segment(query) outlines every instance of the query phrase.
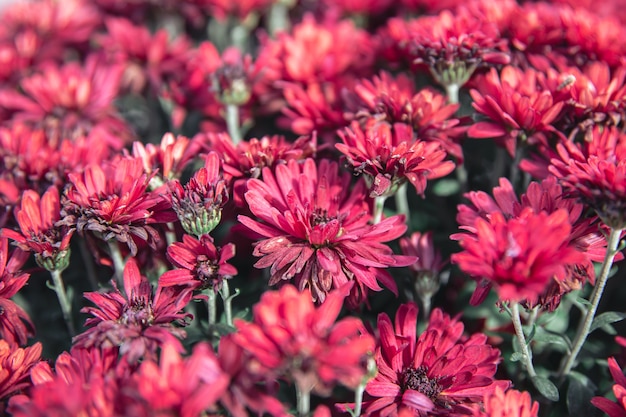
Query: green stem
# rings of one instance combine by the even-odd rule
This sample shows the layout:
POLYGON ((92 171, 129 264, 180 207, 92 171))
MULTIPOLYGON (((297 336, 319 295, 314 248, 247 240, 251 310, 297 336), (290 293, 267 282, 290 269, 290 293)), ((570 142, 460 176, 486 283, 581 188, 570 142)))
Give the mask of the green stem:
POLYGON ((610 271, 615 257, 617 253, 621 235, 623 229, 611 228, 607 244, 607 248, 599 276, 596 281, 592 294, 589 301, 589 307, 582 326, 579 329, 575 337, 571 354, 563 361, 558 375, 560 381, 569 374, 588 336, 605 287, 608 280, 610 271))
POLYGON ((228 132, 234 145, 237 145, 242 139, 239 122, 239 107, 234 104, 226 104, 226 120, 228 132))
POLYGON ((396 192, 394 196, 396 204, 396 208, 399 214, 405 214, 405 223, 410 225, 410 208, 408 203, 407 192, 408 189, 407 182, 406 182, 400 186, 396 192))
POLYGON ((374 202, 373 223, 374 224, 379 224, 382 219, 383 211, 385 202, 387 198, 387 196, 382 195, 384 196, 381 196, 375 197, 374 202))
POLYGON ((298 417, 305 417, 309 415, 310 409, 310 389, 303 389, 298 382, 296 385, 297 407, 298 417))
POLYGON ((365 388, 367 384, 367 380, 364 380, 357 388, 355 392, 355 401, 354 416, 360 416, 362 411, 362 403, 363 395, 365 391, 365 388))
POLYGON ((233 327, 232 306, 231 302, 233 297, 231 297, 229 287, 228 280, 224 279, 222 282, 222 286, 220 290, 220 294, 222 298, 224 307, 225 320, 227 325, 233 327))
POLYGON ((447 92, 448 102, 451 104, 458 104, 459 102, 459 92, 460 88, 459 84, 455 83, 449 83, 445 85, 446 94, 447 92))
POLYGON ((112 260, 114 265, 114 276, 120 288, 123 287, 123 273, 125 265, 125 261, 122 255, 120 250, 118 241, 114 239, 107 240, 107 242, 112 260))
POLYGON ((64 284, 62 278, 62 274, 60 270, 54 270, 50 272, 52 277, 53 283, 53 288, 55 291, 62 311, 63 317, 66 323, 69 332, 71 337, 74 337, 76 333, 72 318, 72 309, 71 302, 67 296, 64 284))
POLYGON ((290 23, 289 20, 288 9, 288 5, 284 1, 278 0, 280 1, 274 1, 270 9, 269 13, 268 26, 269 32, 272 37, 276 36, 278 32, 284 31, 286 32, 289 28, 290 23))
POLYGON ((217 318, 217 311, 216 296, 215 292, 213 288, 209 288, 207 291, 208 300, 207 298, 208 316, 208 325, 210 329, 216 322, 217 318))
POLYGON ((528 345, 524 334, 520 317, 519 306, 518 302, 514 302, 511 310, 512 320, 517 338, 521 349, 522 356, 528 372, 531 378, 537 375, 535 371, 532 363, 532 359, 531 352, 528 345))

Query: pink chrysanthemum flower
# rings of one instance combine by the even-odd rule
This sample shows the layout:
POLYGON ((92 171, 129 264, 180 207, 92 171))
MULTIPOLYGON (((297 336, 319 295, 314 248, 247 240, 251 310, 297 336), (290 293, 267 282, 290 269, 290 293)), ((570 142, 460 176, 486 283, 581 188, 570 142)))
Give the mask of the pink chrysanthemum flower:
POLYGON ((0 340, 0 400, 5 399, 10 395, 15 393, 31 385, 30 377, 30 370, 40 359, 42 348, 42 344, 38 343, 23 349, 16 346, 12 346, 5 340, 0 340))
POLYGON ((60 219, 60 202, 58 189, 53 186, 48 189, 41 198, 36 191, 28 190, 23 193, 20 206, 15 213, 21 233, 8 229, 3 229, 0 234, 16 241, 19 247, 23 250, 33 252, 38 264, 49 271, 63 271, 69 264, 70 251, 69 244, 75 229, 66 225, 55 225, 60 219))
POLYGON ((596 155, 585 152, 573 142, 565 141, 557 145, 558 158, 552 158, 549 172, 559 178, 567 196, 577 199, 586 205, 594 209, 602 221, 610 227, 622 229, 626 226, 625 206, 626 196, 626 148, 624 139, 625 135, 615 128, 607 128, 605 134, 614 138, 604 138, 606 144, 615 144, 614 149, 595 149, 596 155))
POLYGON ((343 153, 357 174, 365 174, 366 180, 370 187, 370 197, 386 196, 393 195, 400 186, 408 180, 415 188, 417 193, 423 196, 427 185, 427 181, 445 176, 454 170, 454 162, 445 160, 447 155, 439 143, 423 141, 415 137, 413 129, 408 125, 401 123, 390 124, 385 122, 370 119, 363 130, 358 123, 353 122, 351 126, 339 134, 343 142, 335 145, 338 150, 343 153))
POLYGON ((398 416, 403 410, 412 416, 449 415, 470 414, 472 405, 480 403, 485 395, 494 393, 496 389, 507 389, 510 385, 509 381, 493 379, 501 359, 499 351, 487 344, 487 335, 475 334, 468 338, 463 337, 464 324, 444 314, 440 309, 435 309, 424 332, 418 337, 416 333, 418 309, 415 304, 403 304, 396 313, 395 326, 384 312, 378 316, 379 343, 375 356, 378 373, 376 377, 368 382, 365 390, 367 395, 362 414, 367 417, 398 416))
POLYGON ((279 386, 268 379, 268 375, 259 374, 257 369, 253 366, 249 366, 252 362, 252 353, 237 344, 235 340, 235 333, 231 333, 221 337, 219 341, 218 356, 221 367, 230 377, 230 382, 227 389, 220 398, 220 404, 234 417, 249 417, 251 409, 255 414, 263 415, 268 414, 275 417, 286 417, 290 416, 285 407, 277 397, 276 390, 279 386))
POLYGON ((603 397, 594 397, 591 401, 592 404, 604 412, 610 417, 626 417, 626 376, 615 359, 611 357, 608 361, 609 370, 615 382, 613 386, 613 392, 616 398, 615 402, 603 397))
POLYGON ((268 168, 263 169, 263 180, 251 179, 248 183, 248 191, 245 196, 251 211, 259 220, 244 216, 237 217, 241 223, 263 239, 257 243, 253 254, 262 258, 254 264, 258 268, 270 267, 270 286, 293 280, 298 289, 310 288, 313 298, 319 302, 323 302, 328 292, 351 281, 357 281, 351 292, 357 304, 366 298, 367 289, 378 291, 382 290, 377 281, 393 291, 397 291, 396 284, 386 268, 393 266, 405 266, 414 262, 416 258, 396 255, 383 243, 398 238, 407 230, 402 216, 390 217, 375 225, 369 224, 371 217, 363 182, 359 183, 350 191, 351 175, 347 172, 340 174, 338 164, 325 159, 317 165, 313 159, 307 159, 301 164, 294 160, 276 167, 274 173, 268 168))
POLYGON ((543 212, 536 213, 530 208, 525 208, 515 217, 506 219, 501 212, 493 212, 488 219, 477 218, 472 226, 472 232, 455 234, 450 237, 459 241, 463 251, 452 255, 452 262, 458 264, 461 270, 484 283, 475 292, 473 299, 474 304, 481 302, 490 286, 494 285, 501 301, 527 301, 531 304, 535 304, 553 280, 563 281, 568 275, 567 265, 585 262, 585 257, 571 245, 571 226, 566 209, 558 209, 550 214, 543 212))
POLYGON ((227 186, 222 173, 221 162, 218 155, 212 151, 205 159, 205 165, 194 173, 193 177, 184 186, 176 179, 168 183, 170 190, 170 199, 172 207, 178 217, 185 232, 198 237, 211 232, 221 221, 222 210, 229 198, 227 186))
POLYGON ((152 225, 158 223, 165 223, 175 220, 175 213, 170 210, 169 203, 161 196, 148 190, 150 177, 144 173, 142 162, 139 158, 126 158, 120 157, 101 165, 90 165, 80 174, 75 173, 69 174, 70 187, 66 189, 63 200, 62 218, 61 223, 76 227, 79 233, 89 231, 98 234, 98 237, 106 241, 114 239, 127 245, 133 257, 137 252, 137 244, 134 240, 144 241, 154 249, 161 238, 157 230, 152 225))
POLYGON ((28 337, 34 335, 34 327, 28 315, 21 307, 14 303, 11 299, 27 282, 29 278, 29 274, 21 271, 22 267, 28 258, 29 254, 18 248, 9 255, 9 243, 8 239, 4 237, 0 237, 0 312, 0 337, 11 345, 22 345, 26 344, 28 337))
POLYGON ((45 130, 50 138, 73 138, 85 135, 95 130, 101 133, 103 138, 112 149, 121 149, 131 138, 129 127, 114 107, 113 102, 117 96, 123 67, 105 65, 97 55, 90 55, 82 66, 74 62, 60 66, 48 65, 38 73, 22 79, 20 85, 22 93, 11 90, 3 90, 0 94, 0 105, 12 112, 11 122, 25 122, 45 130))
POLYGON ((314 157, 316 150, 316 136, 303 136, 292 142, 288 142, 283 135, 265 136, 259 139, 254 138, 234 144, 229 136, 224 133, 207 135, 210 142, 210 149, 218 153, 222 161, 224 178, 233 190, 233 199, 238 208, 245 205, 244 195, 247 190, 247 180, 251 178, 260 178, 264 167, 274 168, 279 164, 283 164, 290 160, 303 160, 308 157, 314 157))
POLYGON ((338 383, 353 389, 357 387, 367 372, 367 358, 374 348, 374 338, 366 332, 360 319, 351 317, 335 322, 341 310, 346 292, 345 287, 329 294, 324 304, 318 307, 314 305, 309 291, 300 292, 293 285, 285 285, 278 291, 269 291, 264 293, 260 301, 253 309, 254 319, 252 323, 238 319, 234 322, 238 330, 233 336, 235 342, 252 356, 247 366, 257 368, 257 374, 263 375, 267 378, 283 378, 295 384, 302 393, 314 392, 327 396, 338 383))
POLYGON ((136 411, 138 405, 130 402, 121 395, 123 388, 131 388, 126 385, 132 371, 125 360, 118 361, 118 349, 102 351, 98 349, 79 349, 73 348, 70 353, 66 352, 60 354, 56 360, 54 372, 47 362, 40 362, 33 367, 30 374, 33 384, 27 395, 18 395, 11 398, 8 409, 13 417, 52 417, 75 416, 105 417, 110 416, 125 416, 131 404, 136 411))
POLYGON ((538 84, 538 72, 532 69, 522 70, 513 66, 505 66, 499 76, 497 71, 493 69, 485 76, 476 80, 477 89, 472 89, 470 93, 474 101, 472 105, 478 113, 486 116, 487 120, 475 123, 467 131, 468 136, 475 138, 494 138, 500 140, 510 155, 514 157, 518 143, 544 141, 547 134, 564 136, 556 130, 553 124, 559 115, 564 103, 555 101, 550 91, 541 89, 538 84))
POLYGON ((539 403, 533 401, 528 392, 522 392, 512 389, 505 391, 498 386, 494 392, 484 396, 483 407, 477 407, 473 410, 472 417, 538 417, 539 403))
POLYGON ((430 141, 438 141, 447 152, 462 160, 463 154, 461 147, 456 139, 463 134, 466 128, 459 125, 460 121, 453 116, 459 108, 459 104, 449 104, 445 96, 432 88, 423 88, 416 93, 413 80, 403 74, 393 78, 388 72, 381 72, 380 76, 364 80, 354 86, 355 102, 349 105, 353 108, 354 118, 362 121, 372 117, 378 120, 384 120, 392 124, 397 123, 403 123, 413 127, 419 139, 430 141))
MULTIPOLYGON (((470 200, 470 204, 458 206, 457 221, 462 229, 471 233, 476 233, 475 223, 478 218, 488 220, 494 213, 498 212, 508 219, 518 217, 525 209, 531 209, 535 213, 543 212, 550 214, 560 209, 565 210, 572 228, 568 239, 572 247, 576 249, 581 258, 577 262, 566 266, 566 275, 553 280, 548 289, 539 299, 540 304, 545 308, 552 310, 557 307, 563 294, 579 288, 588 280, 593 283, 595 278, 593 262, 600 262, 604 259, 606 247, 606 240, 598 229, 597 218, 591 218, 584 216, 584 206, 563 195, 563 190, 554 176, 550 176, 540 183, 532 182, 522 196, 518 198, 510 182, 504 178, 500 178, 500 185, 493 190, 493 197, 482 191, 467 193, 466 197, 470 200)), ((483 279, 477 287, 472 299, 472 304, 477 304, 483 301, 491 285, 483 279)))
POLYGON ((167 257, 178 269, 166 271, 159 279, 159 284, 163 287, 178 285, 184 285, 193 290, 204 290, 209 288, 217 292, 221 287, 223 280, 231 278, 237 274, 237 269, 226 262, 235 255, 235 245, 230 243, 222 247, 216 247, 210 235, 203 235, 198 239, 188 235, 183 235, 183 242, 175 242, 167 248, 167 257))
POLYGON ((180 352, 184 351, 178 338, 184 337, 185 333, 182 329, 174 327, 172 323, 184 324, 188 315, 181 311, 191 299, 191 292, 158 286, 155 292, 147 278, 141 275, 136 261, 132 258, 127 261, 124 271, 124 296, 113 281, 114 291, 107 293, 92 292, 84 294, 86 298, 98 307, 85 307, 80 311, 93 315, 84 323, 89 329, 74 338, 74 346, 83 348, 98 347, 103 349, 119 346, 121 355, 127 355, 128 362, 135 363, 141 358, 155 358, 157 348, 166 343, 171 343, 180 352))
POLYGON ((218 361, 210 346, 206 343, 199 343, 195 345, 192 353, 188 358, 182 359, 176 347, 166 342, 161 349, 160 360, 158 364, 150 360, 142 362, 138 370, 133 376, 133 385, 137 389, 139 398, 143 401, 143 415, 164 416, 195 417, 204 415, 207 410, 214 408, 217 401, 224 393, 229 383, 228 375, 221 369, 218 361))

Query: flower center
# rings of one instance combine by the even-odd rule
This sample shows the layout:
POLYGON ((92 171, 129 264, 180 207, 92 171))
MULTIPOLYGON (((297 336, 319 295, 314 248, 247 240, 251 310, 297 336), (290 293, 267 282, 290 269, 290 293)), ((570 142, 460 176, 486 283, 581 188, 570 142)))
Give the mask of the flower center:
POLYGON ((130 301, 125 308, 119 321, 124 324, 134 324, 139 325, 145 328, 151 325, 154 319, 154 317, 151 306, 141 299, 135 299, 130 301))
POLYGON ((429 378, 427 375, 427 369, 424 365, 417 368, 406 368, 401 375, 400 381, 403 391, 409 389, 417 391, 427 396, 433 401, 444 388, 438 383, 438 378, 429 378))
POLYGON ((196 278, 202 282, 202 285, 200 289, 204 289, 215 286, 215 281, 219 278, 218 270, 219 272, 219 265, 215 262, 211 260, 205 255, 199 255, 197 258, 196 271, 195 269, 196 278))
POLYGON ((334 219, 334 217, 330 216, 329 217, 328 211, 324 209, 317 208, 311 213, 310 218, 310 222, 313 227, 320 225, 324 225, 328 223, 330 221, 334 219))

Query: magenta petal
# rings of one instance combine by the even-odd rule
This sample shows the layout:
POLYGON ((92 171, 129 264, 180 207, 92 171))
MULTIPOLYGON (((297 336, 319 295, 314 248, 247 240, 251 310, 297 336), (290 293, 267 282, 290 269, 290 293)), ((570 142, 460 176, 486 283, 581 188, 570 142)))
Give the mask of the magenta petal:
POLYGON ((403 404, 416 410, 427 412, 432 410, 435 406, 434 404, 430 399, 430 398, 423 394, 418 391, 409 389, 404 392, 402 399, 403 404))

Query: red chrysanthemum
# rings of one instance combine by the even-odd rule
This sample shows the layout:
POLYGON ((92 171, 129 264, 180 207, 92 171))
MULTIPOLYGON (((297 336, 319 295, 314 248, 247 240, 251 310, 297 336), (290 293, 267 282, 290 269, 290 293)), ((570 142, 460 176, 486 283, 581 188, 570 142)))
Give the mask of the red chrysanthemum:
POLYGON ((28 190, 23 193, 20 205, 15 214, 21 233, 8 229, 3 229, 0 234, 16 241, 22 250, 33 252, 37 262, 40 266, 50 271, 57 270, 62 272, 69 264, 70 251, 69 246, 70 240, 74 232, 74 228, 64 225, 55 226, 60 219, 60 206, 59 193, 57 187, 50 187, 41 198, 37 192, 28 190))
POLYGON ((477 406, 473 412, 472 417, 538 417, 539 403, 533 401, 528 392, 522 392, 512 389, 505 391, 497 386, 495 392, 485 395, 482 408, 477 406))
POLYGON ((388 72, 381 72, 380 76, 364 80, 354 86, 354 93, 357 99, 348 106, 353 107, 354 118, 361 120, 372 117, 378 120, 384 120, 390 123, 404 123, 413 127, 419 139, 430 141, 438 141, 445 150, 462 161, 463 153, 460 145, 456 139, 463 134, 466 128, 459 125, 459 119, 453 117, 459 106, 458 104, 449 104, 446 97, 432 88, 424 88, 415 93, 414 81, 402 73, 394 79, 388 72))
POLYGON ((29 254, 18 248, 9 255, 9 243, 8 239, 4 237, 0 237, 0 312, 0 337, 11 345, 22 345, 26 344, 28 337, 34 335, 34 327, 27 313, 19 306, 10 299, 25 285, 29 278, 29 274, 21 271, 22 267, 28 258, 29 254))
POLYGON ((414 262, 416 258, 396 255, 383 243, 395 239, 406 231, 403 215, 390 217, 375 225, 369 224, 371 217, 363 182, 359 183, 350 191, 351 175, 347 172, 341 174, 337 163, 324 159, 317 166, 313 159, 307 159, 301 164, 294 160, 276 167, 274 173, 268 168, 263 169, 262 180, 250 179, 245 197, 252 212, 260 221, 244 216, 237 217, 241 223, 264 239, 257 243, 253 254, 262 258, 254 264, 258 268, 270 267, 270 285, 293 280, 297 288, 303 290, 308 287, 316 301, 323 302, 328 292, 333 288, 338 288, 350 281, 357 281, 351 292, 357 304, 366 298, 367 289, 378 291, 382 290, 377 281, 393 291, 397 291, 396 284, 386 268, 393 266, 405 266, 414 262))
POLYGON ((586 258, 571 245, 571 226, 568 213, 565 209, 558 209, 549 214, 544 211, 537 213, 531 208, 525 208, 517 216, 508 219, 500 212, 492 212, 488 219, 480 217, 475 220, 471 232, 452 235, 451 238, 459 241, 463 251, 452 255, 452 259, 464 272, 477 279, 482 280, 473 297, 473 304, 480 303, 492 284, 496 287, 500 300, 505 301, 527 301, 531 304, 535 304, 553 280, 563 281, 568 275, 567 266, 584 262, 586 258))
POLYGON ((209 288, 217 292, 221 288, 222 280, 231 278, 237 274, 237 269, 226 262, 235 255, 235 245, 230 243, 222 247, 216 247, 210 235, 203 235, 198 239, 184 234, 182 243, 176 241, 167 248, 167 258, 179 269, 167 271, 159 278, 159 284, 163 287, 178 285, 187 286, 191 289, 203 290, 209 288))
POLYGON ((594 209, 603 222, 608 226, 622 229, 626 224, 626 207, 624 203, 626 199, 626 147, 623 133, 614 128, 607 128, 603 134, 614 138, 610 140, 608 137, 603 139, 607 145, 614 144, 616 148, 591 149, 598 154, 589 154, 572 142, 565 141, 557 145, 558 159, 553 157, 549 171, 560 180, 565 192, 569 197, 576 198, 588 206, 594 209))
POLYGON ((220 158, 215 152, 211 152, 205 159, 205 165, 197 171, 184 187, 177 179, 168 183, 170 190, 170 199, 172 207, 178 217, 185 232, 198 237, 211 232, 221 221, 222 210, 229 198, 227 185, 223 177, 220 158))
POLYGON ((370 119, 363 130, 358 123, 353 122, 351 127, 338 134, 344 143, 335 145, 338 150, 344 154, 356 173, 366 175, 366 179, 370 187, 370 197, 393 195, 400 186, 408 180, 415 188, 417 193, 423 196, 427 185, 427 181, 445 176, 454 170, 455 164, 451 161, 444 161, 447 155, 438 142, 428 142, 417 139, 411 126, 401 123, 390 124, 382 121, 370 119))
POLYGON ((90 55, 82 66, 74 62, 60 66, 48 65, 39 72, 21 80, 20 85, 22 93, 8 89, 0 92, 0 105, 12 112, 10 120, 14 122, 25 122, 37 127, 45 129, 48 136, 60 139, 83 136, 95 130, 101 133, 108 145, 114 149, 121 149, 130 139, 130 129, 114 107, 113 102, 118 93, 123 67, 105 65, 97 55, 90 55))
POLYGON ((286 417, 291 416, 277 397, 276 392, 278 385, 268 380, 268 375, 259 374, 257 369, 248 365, 252 363, 252 354, 237 344, 234 339, 235 334, 231 333, 220 337, 218 349, 218 356, 221 367, 230 377, 230 382, 227 389, 220 398, 220 404, 234 417, 249 417, 251 409, 255 414, 263 415, 268 414, 275 417, 286 417))
POLYGON ((137 389, 139 398, 144 401, 143 415, 161 416, 196 417, 203 415, 208 410, 214 407, 217 401, 225 391, 229 383, 229 378, 220 367, 219 363, 208 343, 199 343, 195 345, 192 354, 186 359, 181 358, 177 347, 166 342, 161 349, 160 360, 158 364, 150 360, 142 362, 138 370, 133 376, 133 385, 137 389))
POLYGON ((137 26, 127 19, 115 17, 108 17, 105 22, 107 33, 98 37, 97 41, 113 62, 123 65, 124 69, 120 87, 140 95, 148 87, 153 94, 159 94, 167 79, 184 71, 187 53, 191 46, 189 41, 184 35, 170 41, 168 32, 163 28, 152 35, 146 26, 137 26))
POLYGON ((591 401, 592 404, 604 412, 610 417, 626 417, 626 376, 615 359, 611 357, 608 361, 609 370, 615 382, 613 386, 613 392, 616 398, 615 402, 603 397, 594 397, 591 401))
MULTIPOLYGON (((604 259, 606 247, 606 239, 598 229, 597 218, 584 216, 584 206, 563 195, 563 190, 554 176, 550 176, 540 183, 533 182, 529 185, 525 194, 518 198, 510 182, 504 178, 500 178, 500 185, 493 190, 493 197, 482 191, 467 193, 466 197, 470 200, 470 205, 459 205, 458 210, 457 221, 462 229, 471 233, 476 233, 475 223, 478 218, 488 220, 495 212, 500 213, 507 219, 518 217, 525 209, 531 209, 535 213, 543 212, 549 214, 561 209, 566 211, 572 228, 568 239, 571 246, 577 250, 580 257, 577 262, 566 266, 567 275, 554 280, 546 292, 540 298, 539 302, 545 308, 552 310, 558 305, 563 294, 579 288, 588 280, 593 283, 595 278, 593 262, 600 262, 604 259)), ((472 300, 474 304, 482 302, 490 286, 487 281, 483 281, 477 288, 472 300)))
POLYGON ((259 303, 253 308, 254 318, 252 323, 238 319, 234 322, 238 330, 233 336, 235 342, 245 351, 250 353, 249 367, 256 367, 257 373, 268 378, 282 378, 295 383, 302 392, 314 392, 327 396, 337 383, 355 389, 367 372, 367 358, 374 348, 374 338, 366 332, 360 318, 348 318, 335 322, 340 312, 346 292, 345 287, 329 294, 324 304, 316 308, 308 290, 301 292, 291 285, 285 285, 278 291, 271 291, 264 293, 259 303))
POLYGON ((233 190, 233 199, 238 208, 245 205, 244 195, 247 190, 247 180, 251 178, 260 178, 264 166, 273 169, 279 164, 283 164, 290 160, 302 160, 315 155, 317 144, 315 135, 309 136, 302 136, 293 142, 289 142, 282 136, 277 135, 271 136, 265 136, 259 139, 254 138, 234 144, 229 136, 224 133, 207 135, 210 142, 210 149, 218 153, 222 161, 224 178, 233 190))
POLYGON ((41 344, 37 343, 32 346, 22 349, 14 345, 10 345, 6 340, 0 340, 0 400, 4 400, 9 396, 31 385, 30 377, 30 370, 40 359, 42 348, 41 344))
POLYGON ((477 89, 472 89, 470 93, 474 101, 472 105, 477 112, 487 117, 488 121, 480 121, 472 125, 467 132, 468 136, 476 138, 494 138, 502 141, 509 154, 514 156, 519 142, 545 141, 545 134, 556 134, 562 136, 552 125, 559 115, 564 104, 563 102, 555 102, 550 91, 542 90, 538 84, 538 72, 532 69, 522 70, 512 66, 508 66, 502 69, 500 76, 494 68, 486 75, 476 81, 477 89))
POLYGON ((65 190, 61 223, 76 227, 79 233, 89 231, 98 234, 98 237, 106 241, 114 239, 127 245, 133 257, 137 254, 137 246, 135 239, 146 242, 154 249, 161 238, 158 232, 152 225, 158 223, 166 223, 176 219, 175 213, 169 208, 169 204, 162 196, 148 190, 150 177, 144 173, 142 161, 137 158, 128 158, 120 157, 101 165, 90 165, 80 174, 75 173, 69 174, 70 187, 65 190))
POLYGON ((188 304, 192 295, 190 291, 180 291, 173 288, 164 288, 159 285, 154 293, 152 286, 146 277, 142 276, 135 260, 132 258, 127 261, 124 271, 124 296, 113 281, 114 291, 107 293, 92 292, 84 294, 86 298, 98 307, 85 307, 80 311, 95 316, 88 319, 85 324, 89 329, 74 338, 74 346, 83 348, 98 347, 103 349, 119 346, 121 354, 126 355, 129 362, 134 363, 141 358, 156 358, 156 349, 166 343, 171 343, 180 352, 184 351, 178 338, 184 337, 185 333, 182 329, 174 327, 172 323, 184 325, 188 315, 180 311, 188 304))
POLYGON ((27 395, 18 395, 11 398, 8 409, 11 415, 17 417, 52 417, 83 416, 96 417, 127 416, 129 410, 137 411, 137 406, 122 396, 123 388, 128 389, 127 383, 131 369, 124 360, 118 361, 118 349, 101 350, 97 349, 74 349, 69 353, 65 352, 58 356, 53 372, 47 362, 40 362, 31 369, 31 377, 33 384, 27 395))
POLYGON ((378 373, 376 377, 368 382, 365 390, 367 394, 363 412, 364 417, 397 416, 403 411, 408 411, 410 415, 423 417, 433 415, 453 415, 470 414, 472 405, 482 402, 484 396, 495 392, 497 388, 506 389, 511 385, 509 381, 493 379, 500 359, 500 351, 487 344, 487 335, 475 334, 468 338, 463 337, 464 324, 444 314, 440 309, 435 309, 424 332, 418 338, 416 333, 418 309, 415 304, 403 304, 396 313, 395 328, 389 317, 383 313, 378 316, 379 343, 375 357, 378 373))

